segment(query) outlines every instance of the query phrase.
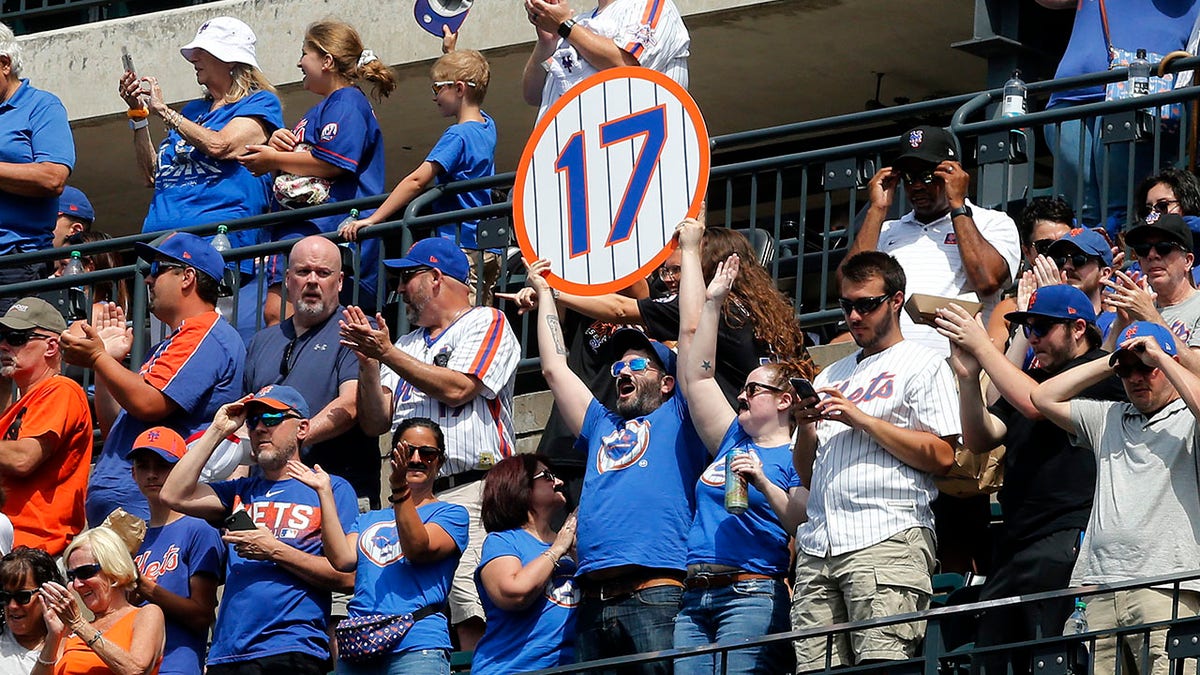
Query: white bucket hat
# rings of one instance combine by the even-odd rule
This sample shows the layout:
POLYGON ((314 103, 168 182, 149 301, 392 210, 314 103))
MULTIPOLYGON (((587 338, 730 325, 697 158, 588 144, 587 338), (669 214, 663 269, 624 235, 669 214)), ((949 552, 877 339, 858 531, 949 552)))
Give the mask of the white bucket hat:
POLYGON ((180 49, 181 54, 190 61, 194 50, 202 49, 221 61, 228 63, 242 63, 258 68, 255 52, 256 36, 246 23, 231 17, 218 17, 204 23, 198 30, 193 40, 180 49))

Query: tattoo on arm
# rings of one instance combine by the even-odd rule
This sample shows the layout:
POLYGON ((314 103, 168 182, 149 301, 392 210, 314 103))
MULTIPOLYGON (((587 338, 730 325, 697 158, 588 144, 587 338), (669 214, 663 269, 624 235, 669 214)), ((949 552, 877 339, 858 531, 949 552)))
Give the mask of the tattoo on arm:
POLYGON ((712 366, 710 361, 704 360, 706 361, 703 361, 701 366, 702 370, 706 371, 711 370, 712 366))
POLYGON ((556 315, 552 314, 546 317, 547 326, 550 330, 556 353, 560 355, 567 355, 568 351, 565 345, 559 320, 556 315))

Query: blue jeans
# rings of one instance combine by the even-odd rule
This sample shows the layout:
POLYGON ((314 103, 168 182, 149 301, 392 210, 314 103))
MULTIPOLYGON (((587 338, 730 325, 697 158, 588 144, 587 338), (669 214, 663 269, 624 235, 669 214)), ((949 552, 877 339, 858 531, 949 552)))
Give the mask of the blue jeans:
MULTIPOLYGON (((674 644, 676 648, 706 645, 718 641, 761 637, 767 634, 790 631, 789 611, 790 601, 786 585, 780 580, 746 580, 722 588, 687 590, 683 596, 683 605, 675 620, 674 644)), ((732 651, 725 654, 715 653, 678 660, 675 664, 675 675, 706 674, 725 672, 729 674, 780 673, 790 671, 790 666, 781 662, 792 652, 787 642, 775 646, 757 647, 732 651), (722 661, 727 658, 726 670, 722 671, 722 661)))
MULTIPOLYGON (((579 662, 663 650, 672 649, 675 618, 679 610, 683 589, 675 586, 659 586, 608 600, 585 596, 581 600, 577 613, 576 655, 579 662)), ((644 675, 668 675, 672 672, 670 661, 661 661, 620 669, 621 673, 644 675)))
POLYGON ((339 659, 335 671, 339 675, 406 675, 418 673, 422 675, 446 675, 450 673, 449 657, 445 650, 434 649, 408 651, 390 655, 372 662, 362 663, 349 663, 339 659))

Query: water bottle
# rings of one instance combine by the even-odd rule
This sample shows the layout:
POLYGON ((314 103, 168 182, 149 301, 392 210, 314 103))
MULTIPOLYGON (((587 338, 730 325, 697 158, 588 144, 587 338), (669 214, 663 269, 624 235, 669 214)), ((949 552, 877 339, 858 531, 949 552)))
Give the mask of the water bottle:
POLYGON ((1001 117, 1015 117, 1023 115, 1027 112, 1026 93, 1026 84, 1020 79, 1020 70, 1014 70, 1012 77, 1006 82, 1003 88, 1003 96, 1001 106, 1001 117))
POLYGON ((1064 629, 1063 634, 1068 636, 1084 634, 1088 632, 1088 625, 1085 612, 1086 604, 1083 600, 1076 600, 1075 604, 1075 608, 1067 620, 1064 629))
MULTIPOLYGON (((219 225, 217 233, 211 240, 210 245, 217 251, 223 254, 233 248, 227 235, 228 229, 226 225, 219 225)), ((217 312, 228 321, 234 322, 234 304, 232 294, 219 296, 216 305, 217 312)))
POLYGON ((1131 61, 1128 67, 1128 80, 1131 97, 1139 97, 1148 95, 1150 91, 1149 78, 1150 80, 1150 64, 1147 59, 1145 49, 1137 49, 1135 59, 1131 61))
POLYGON ((66 276, 81 275, 85 273, 85 269, 82 262, 80 251, 72 251, 70 259, 64 268, 61 276, 66 276))
POLYGON ((339 223, 339 224, 335 231, 340 231, 342 227, 343 227, 359 219, 359 209, 351 209, 349 212, 349 216, 339 223))

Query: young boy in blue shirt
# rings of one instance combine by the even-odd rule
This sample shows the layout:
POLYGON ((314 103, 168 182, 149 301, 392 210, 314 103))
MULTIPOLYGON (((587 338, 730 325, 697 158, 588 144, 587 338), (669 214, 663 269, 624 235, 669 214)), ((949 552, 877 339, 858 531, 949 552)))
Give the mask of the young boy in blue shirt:
MULTIPOLYGON (((444 54, 431 68, 433 100, 442 116, 456 118, 456 122, 447 129, 422 163, 399 183, 382 205, 368 217, 343 225, 338 234, 352 242, 358 230, 382 222, 399 213, 418 195, 431 185, 491 176, 495 173, 494 158, 497 135, 494 121, 480 107, 486 94, 490 76, 489 64, 481 53, 472 49, 444 54)), ((493 287, 499 275, 499 255, 492 251, 480 251, 476 237, 478 220, 437 226, 436 236, 457 240, 471 262, 469 284, 476 288, 481 252, 483 256, 485 304, 490 304, 493 287)), ((485 188, 471 191, 443 195, 433 205, 433 212, 445 212, 492 204, 490 194, 485 188)))

